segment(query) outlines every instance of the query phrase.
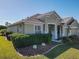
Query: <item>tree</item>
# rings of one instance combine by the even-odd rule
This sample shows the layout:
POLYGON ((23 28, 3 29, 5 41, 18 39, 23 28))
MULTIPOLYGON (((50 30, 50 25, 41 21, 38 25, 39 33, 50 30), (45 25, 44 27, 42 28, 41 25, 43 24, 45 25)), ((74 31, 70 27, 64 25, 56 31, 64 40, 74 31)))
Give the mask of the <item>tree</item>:
POLYGON ((7 27, 3 25, 0 25, 0 30, 3 29, 7 29, 7 27))

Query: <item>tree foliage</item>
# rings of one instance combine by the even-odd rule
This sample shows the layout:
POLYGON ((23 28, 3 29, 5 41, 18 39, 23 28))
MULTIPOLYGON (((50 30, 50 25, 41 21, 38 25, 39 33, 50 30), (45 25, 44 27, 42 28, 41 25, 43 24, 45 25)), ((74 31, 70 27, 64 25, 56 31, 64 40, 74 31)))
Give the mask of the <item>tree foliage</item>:
POLYGON ((7 27, 3 25, 0 25, 0 31, 2 29, 6 29, 7 27))

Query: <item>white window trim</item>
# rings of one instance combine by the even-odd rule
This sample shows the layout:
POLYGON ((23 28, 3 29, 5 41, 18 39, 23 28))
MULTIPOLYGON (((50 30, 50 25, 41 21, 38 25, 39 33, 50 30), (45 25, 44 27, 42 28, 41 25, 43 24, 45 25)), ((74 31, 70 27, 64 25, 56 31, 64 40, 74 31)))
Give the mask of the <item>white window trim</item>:
POLYGON ((43 33, 43 24, 34 24, 34 29, 33 29, 35 34, 36 30, 35 32, 35 26, 40 26, 41 28, 41 33, 43 33))
POLYGON ((35 28, 35 33, 41 33, 41 26, 40 25, 36 25, 35 28))

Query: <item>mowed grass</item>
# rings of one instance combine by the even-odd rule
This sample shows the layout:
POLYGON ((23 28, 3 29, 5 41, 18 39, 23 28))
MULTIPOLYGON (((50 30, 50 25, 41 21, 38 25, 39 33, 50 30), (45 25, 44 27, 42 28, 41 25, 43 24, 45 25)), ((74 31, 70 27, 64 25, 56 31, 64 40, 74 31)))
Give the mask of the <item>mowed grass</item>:
POLYGON ((43 55, 39 55, 27 57, 28 56, 23 57, 25 56, 19 56, 16 51, 14 47, 13 46, 11 41, 5 40, 5 37, 1 36, 0 37, 0 59, 79 59, 79 46, 77 45, 59 45, 52 49, 53 50, 48 53, 49 54, 43 55))
POLYGON ((57 57, 55 58, 58 59, 79 59, 79 50, 74 48, 71 48, 61 54, 57 57))
POLYGON ((17 59, 21 59, 21 57, 17 55, 16 51, 13 46, 11 42, 4 39, 6 38, 2 36, 0 36, 0 59, 15 59, 15 58, 17 59))

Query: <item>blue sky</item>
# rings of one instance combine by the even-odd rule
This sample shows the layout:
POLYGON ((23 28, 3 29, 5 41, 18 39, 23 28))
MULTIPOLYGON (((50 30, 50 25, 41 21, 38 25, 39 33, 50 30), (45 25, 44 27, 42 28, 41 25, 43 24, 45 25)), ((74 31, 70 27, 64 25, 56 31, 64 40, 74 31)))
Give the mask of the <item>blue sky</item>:
POLYGON ((4 22, 8 22, 7 21, 12 23, 22 19, 23 18, 27 18, 25 17, 31 16, 37 13, 43 13, 55 10, 61 17, 69 17, 70 16, 71 17, 72 16, 79 21, 79 0, 0 0, 0 25, 4 25, 6 23, 4 22))

